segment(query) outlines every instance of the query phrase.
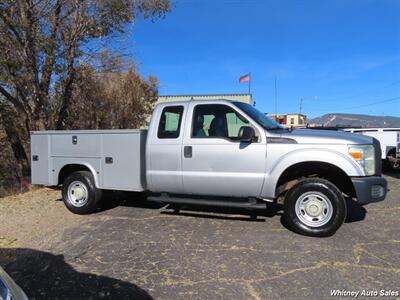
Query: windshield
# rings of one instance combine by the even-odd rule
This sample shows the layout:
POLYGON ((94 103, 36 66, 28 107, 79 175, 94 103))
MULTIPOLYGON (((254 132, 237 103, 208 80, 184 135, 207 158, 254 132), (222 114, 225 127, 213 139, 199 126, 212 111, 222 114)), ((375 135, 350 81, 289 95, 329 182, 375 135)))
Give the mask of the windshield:
POLYGON ((233 104, 242 110, 248 115, 256 122, 260 125, 265 129, 267 130, 274 129, 283 129, 284 127, 262 113, 249 104, 241 102, 233 102, 233 104))

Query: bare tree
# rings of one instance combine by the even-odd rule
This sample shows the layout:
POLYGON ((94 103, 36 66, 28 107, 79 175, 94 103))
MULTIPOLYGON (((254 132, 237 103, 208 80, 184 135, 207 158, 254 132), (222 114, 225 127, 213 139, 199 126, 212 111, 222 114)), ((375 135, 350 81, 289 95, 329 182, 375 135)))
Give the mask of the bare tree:
POLYGON ((131 128, 137 128, 146 125, 147 121, 158 95, 158 81, 154 76, 150 76, 147 80, 143 79, 135 70, 133 65, 126 71, 119 69, 111 71, 107 64, 103 69, 98 71, 89 65, 81 65, 77 70, 76 75, 77 79, 73 86, 73 91, 70 100, 70 113, 66 120, 67 127, 71 129, 81 128, 96 129, 131 128))
POLYGON ((29 171, 29 154, 28 147, 24 143, 29 137, 29 131, 52 128, 63 129, 66 125, 69 115, 77 69, 85 55, 97 55, 88 49, 88 45, 95 44, 98 40, 124 33, 125 27, 139 17, 148 18, 155 20, 165 15, 170 9, 170 0, 3 0, 0 3, 0 104, 0 115, 7 117, 11 111, 14 114, 12 118, 3 118, 3 127, 12 146, 16 159, 22 162, 24 177, 29 171))

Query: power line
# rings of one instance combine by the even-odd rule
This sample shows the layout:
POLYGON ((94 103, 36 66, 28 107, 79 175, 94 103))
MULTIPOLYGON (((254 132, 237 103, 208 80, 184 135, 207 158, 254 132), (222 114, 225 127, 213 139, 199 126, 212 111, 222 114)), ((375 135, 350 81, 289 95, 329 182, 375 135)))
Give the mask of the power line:
MULTIPOLYGON (((361 96, 365 94, 368 94, 373 92, 380 91, 387 88, 400 84, 400 80, 395 80, 397 81, 394 81, 389 84, 383 86, 370 89, 355 93, 353 93, 347 96, 345 96, 344 100, 348 100, 356 98, 361 96)), ((325 98, 326 101, 334 101, 338 98, 329 98, 327 99, 325 98)))
MULTIPOLYGON (((345 110, 356 109, 358 108, 371 106, 383 103, 385 103, 400 100, 400 96, 396 97, 395 97, 387 99, 381 100, 374 102, 369 103, 356 106, 341 108, 337 109, 336 107, 335 110, 345 110)), ((321 111, 331 111, 334 109, 321 109, 323 110, 318 110, 321 111)))

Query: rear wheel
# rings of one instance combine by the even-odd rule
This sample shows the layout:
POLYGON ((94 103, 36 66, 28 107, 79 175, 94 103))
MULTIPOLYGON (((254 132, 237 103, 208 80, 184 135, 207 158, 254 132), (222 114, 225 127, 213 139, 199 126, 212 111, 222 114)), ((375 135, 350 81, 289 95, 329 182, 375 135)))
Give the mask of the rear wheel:
POLYGON ((96 188, 94 182, 93 175, 88 171, 79 171, 71 174, 67 177, 63 184, 63 188, 62 193, 64 203, 68 209, 72 212, 76 214, 86 214, 94 212, 99 206, 102 196, 102 190, 96 188))
POLYGON ((342 224, 346 217, 346 203, 339 189, 333 184, 325 179, 313 178, 309 178, 300 181, 292 188, 286 194, 284 205, 284 217, 287 225, 293 230, 301 234, 312 236, 331 236, 342 224))

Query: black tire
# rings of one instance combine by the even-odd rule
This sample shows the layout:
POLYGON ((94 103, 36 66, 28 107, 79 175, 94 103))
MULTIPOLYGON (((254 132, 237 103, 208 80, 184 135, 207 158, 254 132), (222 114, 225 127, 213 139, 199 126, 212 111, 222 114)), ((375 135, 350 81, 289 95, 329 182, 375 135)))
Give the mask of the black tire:
MULTIPOLYGON (((388 160, 390 159, 387 158, 383 160, 382 161, 382 171, 387 172, 393 171, 395 163, 388 160)), ((393 149, 388 152, 387 157, 390 157, 394 159, 396 158, 396 149, 393 149)))
POLYGON ((72 212, 76 214, 87 214, 91 213, 95 211, 99 208, 102 197, 102 190, 96 188, 94 181, 93 176, 90 171, 76 171, 78 172, 71 173, 66 179, 63 184, 62 196, 64 203, 68 209, 72 212), (83 188, 86 196, 84 201, 80 204, 76 203, 79 201, 73 201, 71 196, 69 196, 69 190, 73 195, 74 190, 73 189, 72 184, 76 187, 83 188))
POLYGON ((388 159, 384 159, 383 161, 382 159, 382 171, 385 172, 389 172, 393 170, 394 163, 390 162, 388 159))
MULTIPOLYGON (((342 224, 346 218, 347 210, 345 201, 339 189, 328 180, 317 178, 308 178, 298 182, 298 183, 287 192, 284 203, 284 219, 287 225, 294 231, 304 235, 318 237, 329 236, 333 235, 342 224), (307 201, 307 195, 311 195, 309 199, 314 195, 318 196, 313 198, 318 203, 322 203, 317 209, 321 208, 322 215, 327 215, 320 218, 324 220, 319 222, 318 218, 314 218, 306 213, 307 209, 301 209, 302 198, 307 201), (296 213, 296 204, 299 200, 298 207, 299 214, 296 213), (317 222, 311 225, 306 223, 308 221, 308 223, 317 222), (332 212, 330 217, 328 211, 332 212), (308 218, 313 220, 309 220, 303 221, 308 218), (303 214, 307 217, 302 217, 303 214)), ((311 209, 315 209, 316 205, 311 209)))

